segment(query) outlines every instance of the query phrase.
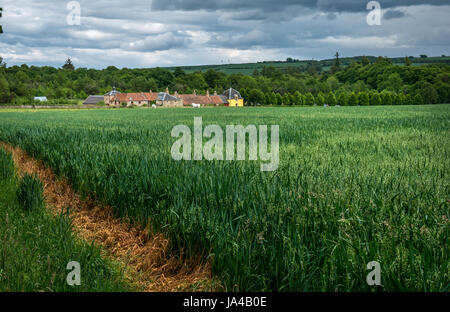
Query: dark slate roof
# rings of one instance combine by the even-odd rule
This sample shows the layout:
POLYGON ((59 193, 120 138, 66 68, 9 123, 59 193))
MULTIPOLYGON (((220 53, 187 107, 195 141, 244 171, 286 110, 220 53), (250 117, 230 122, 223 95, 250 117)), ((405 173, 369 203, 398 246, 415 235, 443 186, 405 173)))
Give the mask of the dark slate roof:
POLYGON ((107 96, 114 96, 120 93, 121 92, 119 92, 115 89, 113 89, 113 90, 109 92, 106 94, 104 95, 107 96))
POLYGON ((227 104, 225 103, 228 103, 228 100, 226 96, 222 95, 219 96, 220 98, 223 102, 223 103, 227 104))
POLYGON ((238 99, 242 99, 242 97, 240 93, 236 90, 232 88, 231 88, 227 90, 223 93, 223 97, 224 96, 228 99, 234 99, 236 94, 238 98, 238 99))
POLYGON ((162 92, 158 94, 158 100, 165 101, 176 101, 179 99, 167 93, 162 92))
POLYGON ((104 96, 95 95, 91 95, 84 101, 83 105, 95 105, 102 101, 104 101, 104 96))

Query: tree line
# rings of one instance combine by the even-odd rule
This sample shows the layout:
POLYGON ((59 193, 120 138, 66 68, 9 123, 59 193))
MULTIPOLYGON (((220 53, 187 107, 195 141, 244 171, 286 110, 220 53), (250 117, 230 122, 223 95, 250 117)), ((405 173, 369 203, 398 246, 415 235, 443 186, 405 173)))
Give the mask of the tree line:
POLYGON ((335 61, 328 71, 317 71, 313 68, 308 71, 289 70, 281 71, 274 67, 267 66, 255 71, 252 75, 236 74, 229 75, 215 70, 187 73, 181 67, 171 70, 162 68, 138 69, 118 68, 111 66, 101 70, 82 68, 76 68, 70 59, 60 68, 45 66, 41 67, 24 65, 7 67, 0 56, 0 103, 25 104, 37 96, 45 96, 49 99, 62 100, 84 99, 89 95, 103 95, 114 87, 121 92, 152 92, 165 91, 167 87, 172 92, 205 94, 216 90, 219 94, 231 87, 239 90, 245 99, 247 105, 326 105, 366 105, 391 104, 419 104, 450 103, 450 64, 435 64, 414 66, 405 58, 405 65, 393 65, 389 59, 381 57, 373 61, 364 58, 344 67, 340 65, 338 52, 335 61))

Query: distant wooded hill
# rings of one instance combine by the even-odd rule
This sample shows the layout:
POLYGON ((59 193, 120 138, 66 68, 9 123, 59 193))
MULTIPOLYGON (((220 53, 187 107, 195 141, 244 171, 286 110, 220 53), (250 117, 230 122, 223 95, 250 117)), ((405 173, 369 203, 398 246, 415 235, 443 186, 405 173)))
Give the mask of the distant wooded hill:
MULTIPOLYGON (((260 70, 265 67, 274 67, 286 73, 290 71, 306 71, 312 66, 319 71, 329 71, 334 63, 336 59, 316 60, 301 60, 289 59, 285 61, 269 61, 254 63, 231 64, 215 65, 187 66, 180 66, 180 68, 187 73, 199 72, 205 72, 212 69, 227 74, 236 74, 241 73, 247 75, 252 75, 256 70, 260 70)), ((407 56, 413 65, 432 64, 441 63, 450 65, 450 56, 428 57, 425 55, 415 57, 413 56, 407 56)), ((354 57, 348 57, 340 58, 341 65, 345 67, 356 61, 359 62, 365 58, 371 63, 375 63, 378 57, 372 56, 356 56, 354 57)), ((405 64, 405 57, 397 57, 393 58, 389 58, 393 64, 398 65, 405 64)), ((167 67, 169 70, 173 71, 178 67, 167 67)))

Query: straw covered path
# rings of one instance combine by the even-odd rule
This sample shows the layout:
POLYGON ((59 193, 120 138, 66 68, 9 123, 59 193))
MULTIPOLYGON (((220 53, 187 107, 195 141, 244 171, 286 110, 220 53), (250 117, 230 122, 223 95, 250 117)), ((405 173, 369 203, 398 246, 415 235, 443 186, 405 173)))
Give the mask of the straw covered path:
POLYGON ((113 217, 112 208, 88 199, 82 199, 72 188, 68 181, 55 175, 52 170, 41 161, 34 159, 21 149, 4 142, 0 142, 0 146, 11 153, 20 176, 26 173, 31 174, 36 174, 43 183, 46 206, 50 213, 57 215, 69 208, 70 215, 74 228, 75 235, 87 241, 93 241, 105 251, 105 256, 113 259, 123 265, 125 274, 129 281, 143 291, 162 292, 187 291, 211 291, 219 286, 212 278, 210 265, 202 263, 199 259, 184 259, 182 252, 175 255, 168 253, 169 240, 162 234, 154 234, 137 226, 132 226, 123 220, 113 217))

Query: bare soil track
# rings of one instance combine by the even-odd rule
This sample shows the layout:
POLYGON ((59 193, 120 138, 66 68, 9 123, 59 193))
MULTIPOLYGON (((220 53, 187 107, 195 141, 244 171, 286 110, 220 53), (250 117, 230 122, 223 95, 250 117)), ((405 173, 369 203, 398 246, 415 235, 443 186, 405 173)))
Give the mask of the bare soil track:
POLYGON ((212 291, 218 288, 218 283, 212 279, 210 265, 199 259, 184 259, 182 252, 177 255, 167 253, 169 241, 163 234, 154 234, 137 226, 132 226, 120 219, 114 217, 111 208, 89 199, 82 199, 71 187, 69 182, 56 176, 53 172, 40 161, 34 159, 21 149, 4 142, 0 142, 0 147, 12 153, 19 176, 25 173, 36 174, 43 183, 46 205, 50 212, 56 215, 69 208, 70 215, 76 235, 85 240, 94 242, 106 251, 106 255, 122 264, 124 268, 124 273, 129 281, 140 289, 147 291, 162 292, 185 291, 212 291))

